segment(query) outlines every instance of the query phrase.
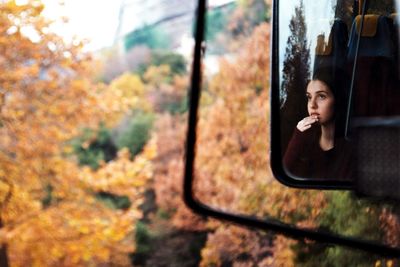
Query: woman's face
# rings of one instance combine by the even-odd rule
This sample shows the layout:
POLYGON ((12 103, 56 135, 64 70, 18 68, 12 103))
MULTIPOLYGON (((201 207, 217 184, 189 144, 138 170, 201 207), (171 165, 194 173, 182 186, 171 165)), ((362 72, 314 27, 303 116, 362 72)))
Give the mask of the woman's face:
POLYGON ((308 85, 306 94, 308 102, 307 106, 308 108, 308 112, 310 116, 317 116, 318 122, 322 125, 331 122, 334 116, 334 96, 332 92, 329 88, 324 82, 317 80, 312 80, 308 85))

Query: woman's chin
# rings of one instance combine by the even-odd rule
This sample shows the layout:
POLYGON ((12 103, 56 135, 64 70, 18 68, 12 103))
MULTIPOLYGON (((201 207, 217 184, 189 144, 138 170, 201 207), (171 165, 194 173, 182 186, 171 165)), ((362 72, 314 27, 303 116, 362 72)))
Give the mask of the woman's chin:
POLYGON ((326 127, 334 126, 334 123, 335 122, 331 121, 320 120, 315 123, 321 126, 326 127))

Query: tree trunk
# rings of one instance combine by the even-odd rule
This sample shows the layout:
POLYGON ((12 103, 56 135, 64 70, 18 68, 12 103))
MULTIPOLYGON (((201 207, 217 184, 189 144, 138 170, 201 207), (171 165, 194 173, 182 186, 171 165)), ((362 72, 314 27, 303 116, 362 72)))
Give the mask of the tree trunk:
MULTIPOLYGON (((7 246, 8 245, 4 244, 0 247, 0 267, 9 267, 8 257, 7 254, 7 246)), ((4 227, 3 226, 3 222, 1 217, 0 219, 0 228, 4 227)))

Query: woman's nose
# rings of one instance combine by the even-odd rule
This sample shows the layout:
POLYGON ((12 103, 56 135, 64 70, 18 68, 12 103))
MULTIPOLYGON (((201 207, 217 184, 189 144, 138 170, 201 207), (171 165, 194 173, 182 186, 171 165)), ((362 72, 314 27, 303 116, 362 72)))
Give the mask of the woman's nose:
POLYGON ((310 108, 314 108, 313 109, 317 108, 317 105, 315 99, 311 99, 309 102, 310 108))

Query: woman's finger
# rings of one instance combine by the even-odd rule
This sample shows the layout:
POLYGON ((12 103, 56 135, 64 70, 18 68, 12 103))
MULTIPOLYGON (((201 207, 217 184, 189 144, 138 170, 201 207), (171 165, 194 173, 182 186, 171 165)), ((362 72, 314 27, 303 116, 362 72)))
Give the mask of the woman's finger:
POLYGON ((313 116, 309 116, 298 122, 297 127, 297 129, 303 132, 304 131, 310 128, 311 128, 312 124, 318 121, 318 119, 317 118, 313 116))

